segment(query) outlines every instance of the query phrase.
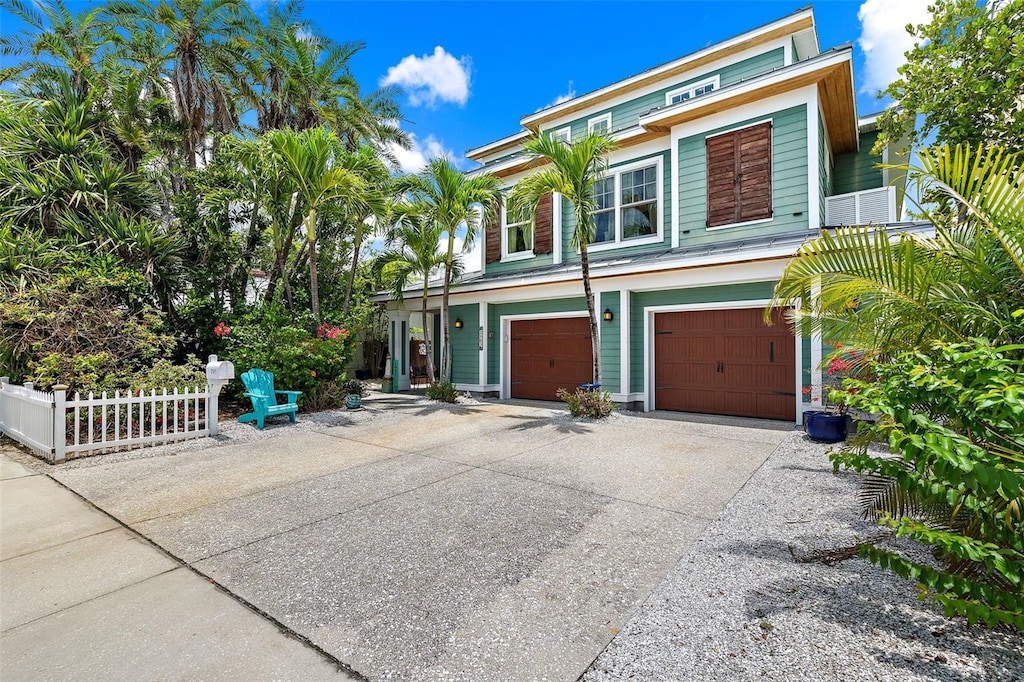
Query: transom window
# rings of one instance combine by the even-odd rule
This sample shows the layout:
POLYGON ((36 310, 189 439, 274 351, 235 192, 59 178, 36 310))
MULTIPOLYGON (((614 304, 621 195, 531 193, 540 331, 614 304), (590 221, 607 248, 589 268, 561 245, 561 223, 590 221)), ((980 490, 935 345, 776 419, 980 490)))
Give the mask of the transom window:
POLYGON ((590 133, 608 135, 611 131, 611 114, 609 113, 588 120, 588 130, 590 133))
POLYGON ((533 231, 528 220, 511 223, 507 221, 509 217, 503 206, 502 211, 503 233, 502 243, 504 256, 532 255, 533 247, 533 231))
POLYGON ((593 244, 603 244, 658 237, 659 231, 659 189, 660 167, 658 163, 649 164, 632 167, 597 181, 594 186, 595 206, 593 213, 595 228, 593 244))
POLYGON ((719 76, 666 93, 666 105, 671 105, 686 101, 712 92, 720 87, 720 80, 719 76))

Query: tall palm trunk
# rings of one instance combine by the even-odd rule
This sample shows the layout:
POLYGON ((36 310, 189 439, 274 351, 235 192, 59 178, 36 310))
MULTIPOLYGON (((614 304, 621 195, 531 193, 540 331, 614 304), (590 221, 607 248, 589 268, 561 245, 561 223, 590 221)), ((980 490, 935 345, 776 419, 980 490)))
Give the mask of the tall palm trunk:
POLYGON ((427 304, 429 292, 429 283, 426 277, 424 281, 422 300, 422 318, 424 342, 426 351, 426 358, 428 383, 434 383, 434 371, 432 355, 430 344, 429 327, 427 320, 427 304))
POLYGON ((601 378, 600 363, 600 343, 598 335, 598 328, 594 295, 592 290, 589 269, 589 258, 587 245, 581 241, 580 246, 581 266, 585 295, 589 316, 591 334, 593 361, 593 383, 600 383, 601 378))
POLYGON ((454 254, 454 229, 450 228, 448 232, 448 248, 445 269, 441 310, 443 340, 442 357, 442 380, 450 384, 452 371, 450 334, 449 325, 449 294, 454 254))
POLYGON ((343 315, 347 318, 350 308, 351 297, 354 286, 354 280, 359 259, 362 237, 362 221, 358 221, 356 225, 353 247, 352 265, 349 274, 343 308, 343 315))
POLYGON ((316 209, 311 209, 306 219, 306 230, 309 249, 309 264, 311 307, 314 319, 317 323, 321 322, 317 273, 316 229, 315 225, 316 221, 316 209))

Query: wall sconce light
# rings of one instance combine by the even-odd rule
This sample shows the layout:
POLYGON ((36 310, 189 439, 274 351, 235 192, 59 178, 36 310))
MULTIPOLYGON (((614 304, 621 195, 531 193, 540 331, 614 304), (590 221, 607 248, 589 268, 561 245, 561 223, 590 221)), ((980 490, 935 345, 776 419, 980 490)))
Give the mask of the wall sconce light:
POLYGON ((610 308, 606 308, 603 312, 603 321, 609 322, 614 319, 614 315, 610 308))
POLYGON ((463 320, 462 322, 461 318, 457 318, 455 321, 455 328, 458 329, 462 329, 464 325, 463 320))

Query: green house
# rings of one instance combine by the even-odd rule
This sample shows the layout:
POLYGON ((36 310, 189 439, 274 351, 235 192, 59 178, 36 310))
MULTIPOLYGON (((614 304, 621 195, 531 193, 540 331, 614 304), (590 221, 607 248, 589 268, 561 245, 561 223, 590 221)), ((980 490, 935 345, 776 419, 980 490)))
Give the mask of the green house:
MULTIPOLYGON (((925 226, 900 223, 903 182, 876 164, 901 162, 890 149, 873 156, 876 117, 857 114, 851 46, 819 51, 812 9, 808 8, 629 78, 522 117, 519 132, 469 151, 467 156, 510 188, 536 166, 520 147, 532 133, 549 134, 569 141, 591 129, 609 133, 620 144, 598 189, 597 240, 590 247, 592 280, 598 309, 603 388, 621 405, 638 410, 672 410, 799 421, 806 404, 802 388, 821 382, 822 339, 796 337, 783 321, 784 310, 772 311, 776 324, 766 326, 762 317, 776 281, 801 244, 827 227, 855 224, 893 225, 911 231, 925 226)), ((577 250, 570 246, 574 215, 568 203, 555 194, 541 203, 534 231, 509 223, 502 209, 501 223, 487 227, 479 272, 463 278, 451 292, 453 380, 458 388, 507 398, 555 399, 555 389, 591 380, 591 346, 577 250)), ((391 357, 398 361, 397 388, 409 387, 411 323, 423 324, 412 308, 389 303, 391 357)), ((435 339, 439 339, 439 315, 430 315, 435 339)), ((440 295, 429 300, 436 314, 440 295)))

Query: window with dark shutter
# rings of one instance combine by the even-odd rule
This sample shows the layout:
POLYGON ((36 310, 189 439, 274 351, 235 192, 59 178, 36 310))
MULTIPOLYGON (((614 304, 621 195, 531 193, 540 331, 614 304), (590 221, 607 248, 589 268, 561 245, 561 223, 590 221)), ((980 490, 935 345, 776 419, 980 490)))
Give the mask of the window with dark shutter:
POLYGON ((533 250, 535 254, 547 254, 552 252, 553 204, 551 193, 544 195, 538 204, 537 208, 535 224, 535 232, 533 250))
POLYGON ((772 214, 771 175, 771 123, 767 122, 731 132, 706 138, 707 172, 707 227, 713 227, 770 218, 772 214))

